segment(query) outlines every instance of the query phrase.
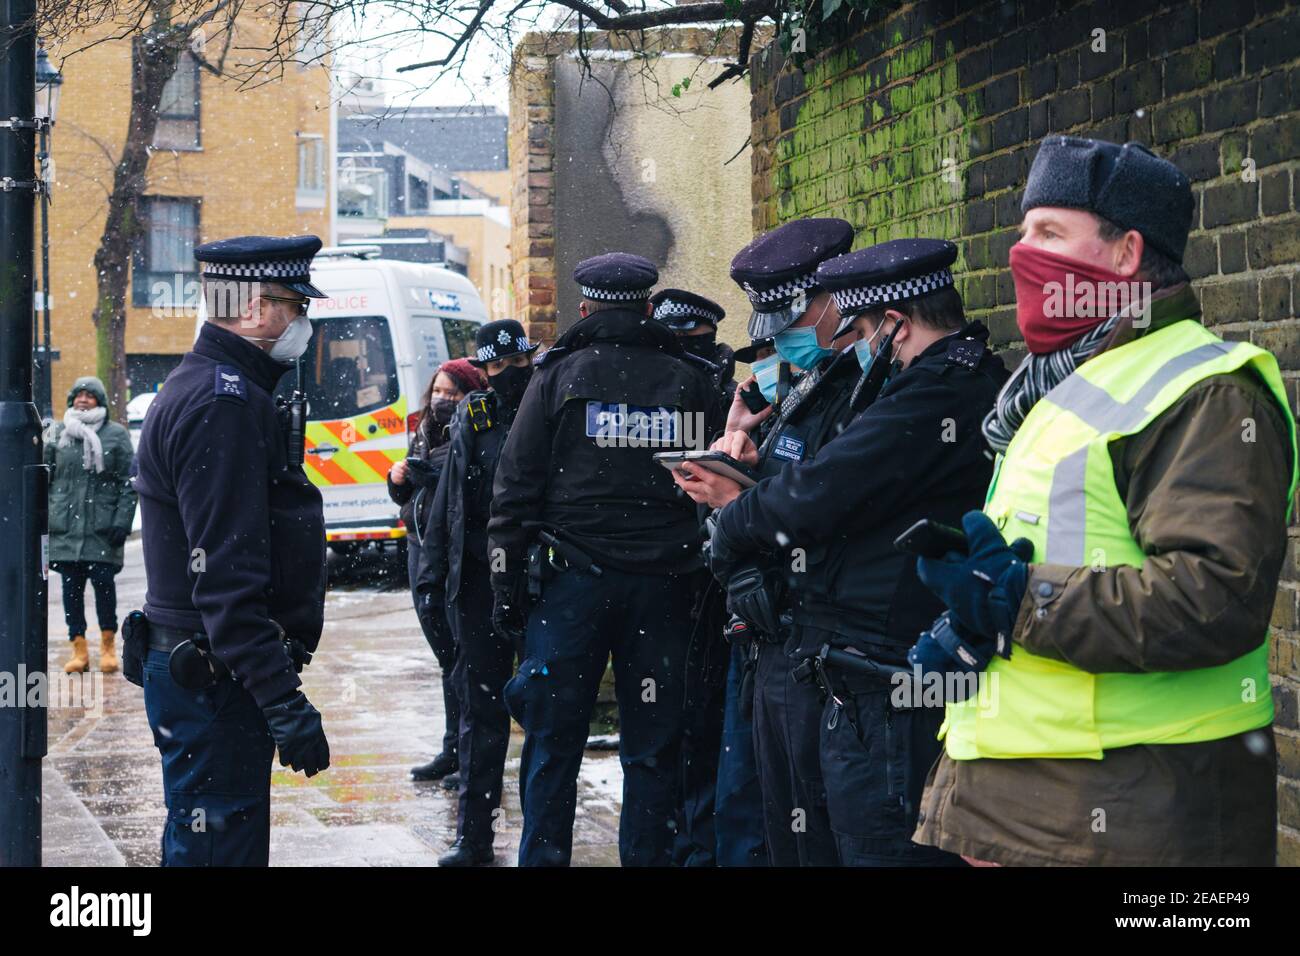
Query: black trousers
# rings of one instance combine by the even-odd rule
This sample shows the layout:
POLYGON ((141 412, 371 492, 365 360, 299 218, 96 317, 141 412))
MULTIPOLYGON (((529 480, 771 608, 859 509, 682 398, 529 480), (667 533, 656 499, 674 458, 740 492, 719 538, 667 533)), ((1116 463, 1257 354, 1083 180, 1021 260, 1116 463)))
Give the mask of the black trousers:
POLYGON ((56 568, 62 577, 62 601, 70 639, 85 635, 87 626, 85 615, 85 588, 88 580, 94 591, 97 620, 101 630, 117 631, 118 627, 116 608, 116 594, 114 578, 118 570, 110 562, 60 561, 56 568))
POLYGON ((458 745, 460 718, 460 702, 455 690, 453 676, 456 659, 455 639, 450 620, 449 608, 435 606, 415 590, 419 560, 423 560, 420 550, 411 543, 408 547, 408 570, 413 600, 422 631, 439 664, 445 716, 446 720, 443 735, 442 752, 456 754, 458 745))
POLYGON ((715 809, 726 694, 726 679, 731 650, 722 633, 727 618, 721 591, 712 584, 694 619, 686 663, 686 693, 683 735, 681 747, 677 831, 673 852, 673 864, 683 866, 717 866, 716 850, 715 809))
POLYGON ((819 755, 827 792, 829 818, 842 865, 863 867, 966 866, 960 856, 912 842, 922 793, 929 770, 943 746, 936 736, 945 716, 943 707, 898 707, 892 686, 871 678, 841 674, 832 669, 828 674, 834 696, 826 699, 820 724, 819 755))
POLYGON ((491 846, 497 830, 505 764, 510 736, 510 717, 504 701, 504 690, 514 671, 515 647, 493 631, 491 620, 493 601, 488 566, 467 560, 458 593, 449 610, 456 638, 456 656, 452 687, 459 703, 459 746, 460 779, 457 836, 479 846, 491 846))
POLYGON ((828 813, 826 785, 822 779, 819 750, 822 705, 816 684, 796 682, 792 674, 793 664, 781 644, 761 643, 755 675, 753 720, 754 746, 762 796, 764 828, 771 866, 836 866, 839 859, 828 813))
POLYGON ((671 865, 685 694, 685 662, 690 624, 691 581, 685 576, 625 572, 606 567, 601 578, 573 569, 548 580, 542 598, 529 614, 525 658, 506 688, 507 707, 526 732, 519 776, 524 817, 519 866, 570 864, 578 778, 598 687, 612 653, 620 726, 620 755, 624 776, 619 841, 622 866, 671 865))

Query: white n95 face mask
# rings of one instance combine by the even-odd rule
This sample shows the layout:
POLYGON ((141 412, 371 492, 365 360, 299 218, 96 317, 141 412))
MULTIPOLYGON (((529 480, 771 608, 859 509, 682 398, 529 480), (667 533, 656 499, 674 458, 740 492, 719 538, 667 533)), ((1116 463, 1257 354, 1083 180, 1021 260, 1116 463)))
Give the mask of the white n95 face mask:
POLYGON ((305 316, 299 315, 289 324, 279 338, 275 339, 269 354, 271 358, 283 364, 292 364, 304 353, 314 332, 310 320, 305 316))

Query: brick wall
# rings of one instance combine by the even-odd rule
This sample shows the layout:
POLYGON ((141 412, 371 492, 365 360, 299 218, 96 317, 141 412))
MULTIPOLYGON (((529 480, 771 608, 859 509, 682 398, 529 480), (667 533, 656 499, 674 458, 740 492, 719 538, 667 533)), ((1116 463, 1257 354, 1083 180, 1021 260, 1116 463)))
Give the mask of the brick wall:
MULTIPOLYGON (((825 52, 802 73, 784 64, 779 50, 769 45, 751 63, 754 223, 757 232, 804 215, 838 215, 857 228, 856 248, 892 238, 927 235, 959 241, 958 282, 970 313, 986 322, 1013 364, 1023 352, 1014 318, 1014 289, 1005 263, 1020 219, 1019 198, 1038 141, 1048 133, 1067 132, 1119 141, 1139 140, 1176 162, 1193 181, 1197 209, 1185 264, 1200 294, 1207 322, 1227 338, 1246 339, 1273 351, 1281 363, 1295 407, 1300 393, 1300 328, 1296 314, 1300 229, 1300 4, 1266 0, 1207 0, 1173 5, 1146 0, 928 3, 903 4, 839 47, 825 52)), ((1300 866, 1300 757, 1297 527, 1292 527, 1288 559, 1274 614, 1273 670, 1279 761, 1279 862, 1300 866)))

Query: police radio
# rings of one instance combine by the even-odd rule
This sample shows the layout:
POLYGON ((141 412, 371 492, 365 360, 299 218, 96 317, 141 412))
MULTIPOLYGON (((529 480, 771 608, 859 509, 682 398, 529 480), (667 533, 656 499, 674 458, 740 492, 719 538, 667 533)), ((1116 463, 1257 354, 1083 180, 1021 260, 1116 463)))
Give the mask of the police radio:
POLYGON ((300 360, 295 362, 296 374, 295 387, 287 404, 288 414, 287 445, 287 462, 292 467, 301 467, 305 462, 306 395, 302 389, 302 364, 300 360))

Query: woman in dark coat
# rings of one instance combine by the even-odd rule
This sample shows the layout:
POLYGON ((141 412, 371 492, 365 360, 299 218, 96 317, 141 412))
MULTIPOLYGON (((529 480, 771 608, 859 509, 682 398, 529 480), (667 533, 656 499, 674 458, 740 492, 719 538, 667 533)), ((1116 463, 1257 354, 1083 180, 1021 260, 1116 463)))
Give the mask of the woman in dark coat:
POLYGON ((100 634, 100 670, 107 673, 119 669, 114 644, 118 624, 114 576, 123 568, 123 545, 131 530, 137 499, 128 479, 134 453, 127 428, 107 418, 107 392, 98 377, 79 377, 67 395, 67 413, 48 435, 43 459, 51 469, 49 495, 49 566, 63 577, 63 605, 73 654, 64 667, 66 673, 84 672, 89 668, 85 612, 85 588, 88 580, 93 588, 100 634))
POLYGON ((401 516, 408 533, 408 576, 417 613, 424 634, 440 665, 446 718, 442 751, 429 763, 412 768, 412 777, 417 780, 436 780, 447 778, 444 786, 457 787, 459 782, 454 776, 459 768, 457 751, 460 716, 460 706, 452 681, 455 658, 455 648, 444 606, 434 600, 431 589, 418 586, 424 571, 425 558, 421 540, 422 530, 427 526, 428 512, 447 453, 448 428, 458 403, 469 392, 485 387, 486 382, 481 373, 465 359, 456 359, 442 364, 431 380, 422 399, 422 413, 406 460, 397 462, 388 473, 389 496, 401 507, 401 516))

